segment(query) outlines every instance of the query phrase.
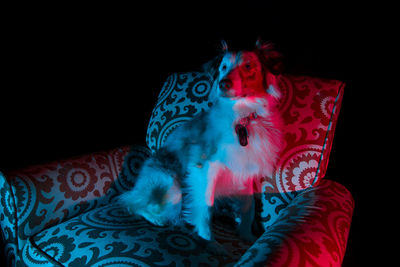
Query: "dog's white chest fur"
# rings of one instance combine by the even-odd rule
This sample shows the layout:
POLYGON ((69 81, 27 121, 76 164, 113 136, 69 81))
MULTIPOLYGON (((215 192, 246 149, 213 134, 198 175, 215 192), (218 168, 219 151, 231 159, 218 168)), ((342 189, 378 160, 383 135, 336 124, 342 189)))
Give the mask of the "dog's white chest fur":
POLYGON ((230 170, 235 180, 239 180, 244 183, 246 179, 264 176, 270 176, 272 173, 272 167, 275 160, 274 156, 278 149, 278 144, 271 136, 277 134, 272 120, 268 119, 267 102, 263 98, 251 99, 243 98, 238 100, 224 99, 220 99, 216 106, 211 109, 209 113, 210 125, 205 134, 210 136, 208 140, 219 139, 215 148, 216 152, 207 159, 212 162, 217 163, 230 170), (240 144, 238 135, 235 130, 235 126, 244 118, 250 117, 253 113, 257 114, 258 119, 249 120, 246 126, 248 134, 248 144, 244 146, 240 144))

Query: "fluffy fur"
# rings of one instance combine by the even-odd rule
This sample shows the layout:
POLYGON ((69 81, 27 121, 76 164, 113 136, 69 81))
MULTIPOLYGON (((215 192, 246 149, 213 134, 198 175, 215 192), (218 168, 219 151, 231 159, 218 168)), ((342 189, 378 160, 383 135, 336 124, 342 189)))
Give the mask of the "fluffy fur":
MULTIPOLYGON (((225 49, 215 72, 216 76, 211 95, 214 105, 208 110, 174 130, 170 135, 162 148, 146 161, 138 176, 134 188, 121 196, 122 201, 132 213, 139 215, 156 225, 189 223, 194 226, 194 231, 202 238, 209 241, 213 239, 210 227, 212 208, 217 200, 232 196, 252 199, 253 191, 253 180, 272 175, 280 148, 279 119, 275 110, 278 97, 274 77, 268 70, 268 57, 272 47, 259 43, 254 51, 229 52, 225 49), (237 129, 239 124, 245 134, 240 136, 237 129), (245 144, 241 143, 240 138, 245 139, 245 144)), ((254 203, 242 203, 241 211, 244 215, 241 220, 238 230, 242 237, 250 239, 252 222, 254 215, 254 203)))

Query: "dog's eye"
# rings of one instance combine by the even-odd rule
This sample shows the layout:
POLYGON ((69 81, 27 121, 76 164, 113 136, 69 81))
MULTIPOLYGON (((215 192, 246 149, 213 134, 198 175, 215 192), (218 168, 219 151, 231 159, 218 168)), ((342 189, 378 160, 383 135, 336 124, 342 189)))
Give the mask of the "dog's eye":
POLYGON ((250 70, 252 66, 250 65, 252 64, 249 63, 245 64, 245 66, 246 70, 250 70))

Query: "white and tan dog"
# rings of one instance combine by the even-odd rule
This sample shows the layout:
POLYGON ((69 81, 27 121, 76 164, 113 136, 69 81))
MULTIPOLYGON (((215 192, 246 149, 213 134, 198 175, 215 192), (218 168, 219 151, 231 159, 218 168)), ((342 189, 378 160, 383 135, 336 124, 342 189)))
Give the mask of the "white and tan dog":
MULTIPOLYGON (((253 200, 253 180, 272 175, 281 145, 281 136, 279 128, 279 117, 275 111, 276 104, 279 97, 274 76, 270 73, 278 55, 269 45, 257 42, 255 50, 234 52, 228 51, 226 44, 218 65, 214 70, 215 80, 210 96, 213 100, 213 107, 182 125, 173 131, 164 144, 153 156, 146 160, 138 176, 134 188, 121 196, 122 201, 132 213, 139 215, 156 225, 189 223, 194 226, 194 231, 203 239, 208 240, 212 251, 218 254, 224 252, 214 240, 210 227, 213 208, 216 200, 234 197, 253 200)), ((243 215, 237 230, 241 237, 248 240, 254 239, 251 229, 254 217, 254 203, 243 201, 240 210, 243 215)))

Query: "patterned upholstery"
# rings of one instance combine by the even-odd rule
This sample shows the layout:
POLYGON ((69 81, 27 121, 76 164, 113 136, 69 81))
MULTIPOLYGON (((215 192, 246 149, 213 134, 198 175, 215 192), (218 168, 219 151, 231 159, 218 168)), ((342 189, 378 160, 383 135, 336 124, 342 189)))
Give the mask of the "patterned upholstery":
POLYGON ((267 262, 274 266, 286 266, 285 261, 291 262, 293 266, 301 266, 302 261, 314 263, 318 266, 329 266, 329 263, 339 263, 343 256, 350 222, 348 214, 353 208, 352 199, 344 188, 336 183, 326 180, 320 186, 305 190, 285 209, 281 212, 278 221, 254 244, 245 243, 238 238, 230 226, 217 222, 213 229, 217 239, 228 249, 232 256, 228 257, 210 255, 202 247, 198 246, 190 234, 191 230, 183 227, 155 227, 142 220, 128 216, 122 207, 115 203, 89 211, 60 224, 45 230, 33 237, 24 248, 22 253, 23 261, 31 266, 40 266, 46 262, 58 263, 68 266, 107 266, 120 264, 126 266, 184 266, 228 266, 240 261, 237 266, 244 266, 246 262, 251 266, 257 262, 267 262), (289 242, 294 244, 289 251, 282 251, 281 242, 289 242), (300 220, 302 231, 296 229, 300 220), (312 208, 307 207, 312 204, 312 208))
POLYGON ((18 251, 21 251, 30 237, 47 228, 69 219, 77 215, 108 203, 113 191, 108 189, 121 171, 121 166, 129 147, 124 147, 109 151, 97 153, 62 161, 30 167, 22 170, 6 173, 4 177, 0 172, 1 216, 0 220, 4 237, 6 241, 6 253, 8 258, 18 257, 18 251))
POLYGON ((7 259, 11 265, 26 266, 102 266, 106 265, 121 266, 225 266, 251 266, 258 262, 272 266, 340 266, 344 255, 354 202, 350 194, 343 186, 328 180, 320 180, 325 174, 344 87, 344 83, 307 77, 278 76, 279 86, 283 96, 279 108, 285 123, 284 132, 285 147, 282 153, 278 168, 273 177, 266 177, 258 186, 262 194, 257 195, 258 220, 264 224, 265 232, 254 244, 243 243, 235 234, 231 226, 217 221, 213 227, 218 240, 231 252, 231 257, 218 257, 210 255, 197 244, 186 227, 155 227, 138 218, 128 216, 115 200, 120 193, 132 187, 141 164, 153 151, 161 146, 167 136, 175 127, 209 107, 207 97, 212 84, 209 77, 201 72, 170 75, 161 91, 150 121, 146 138, 149 149, 141 146, 123 147, 107 151, 0 174, 0 220, 7 259))

